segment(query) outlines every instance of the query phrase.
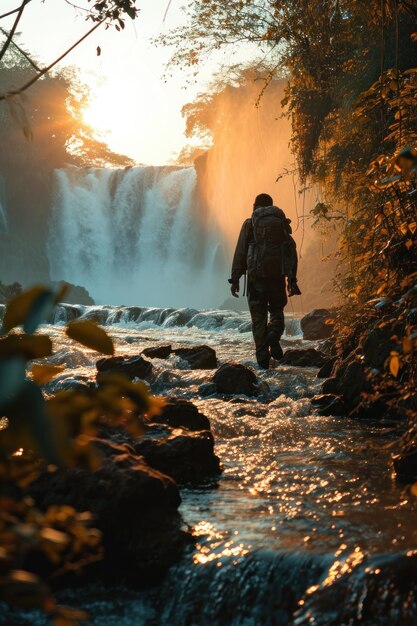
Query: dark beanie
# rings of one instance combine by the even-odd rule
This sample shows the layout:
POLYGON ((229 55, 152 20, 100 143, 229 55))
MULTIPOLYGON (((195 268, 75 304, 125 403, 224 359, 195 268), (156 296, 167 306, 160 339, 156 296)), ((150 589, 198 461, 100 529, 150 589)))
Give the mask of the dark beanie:
POLYGON ((254 203, 254 208, 263 207, 268 207, 273 205, 273 200, 271 196, 267 194, 263 193, 256 196, 254 203))

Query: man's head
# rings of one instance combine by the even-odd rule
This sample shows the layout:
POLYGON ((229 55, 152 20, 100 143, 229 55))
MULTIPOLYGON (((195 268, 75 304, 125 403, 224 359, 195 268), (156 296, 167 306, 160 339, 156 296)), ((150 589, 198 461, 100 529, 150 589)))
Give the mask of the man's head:
POLYGON ((256 196, 254 203, 254 209, 262 207, 268 207, 273 205, 273 200, 271 196, 267 194, 263 193, 256 196))

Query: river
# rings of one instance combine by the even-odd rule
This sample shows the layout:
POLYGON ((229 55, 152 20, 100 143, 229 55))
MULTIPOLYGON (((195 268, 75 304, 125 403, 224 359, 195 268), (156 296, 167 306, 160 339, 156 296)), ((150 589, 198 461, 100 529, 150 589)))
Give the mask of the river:
MULTIPOLYGON (((223 472, 218 481, 196 488, 182 489, 181 514, 195 536, 195 546, 190 546, 181 562, 171 568, 162 586, 139 592, 122 588, 103 589, 100 585, 59 593, 60 600, 89 610, 93 626, 258 626, 366 624, 417 624, 408 614, 416 615, 415 597, 388 576, 407 559, 414 563, 417 544, 416 507, 406 488, 395 481, 389 460, 391 451, 387 446, 394 438, 391 424, 318 416, 308 400, 321 388, 316 369, 284 366, 257 373, 263 384, 263 393, 256 399, 232 396, 228 399, 202 396, 198 388, 213 376, 209 371, 189 370, 180 358, 172 355, 168 360, 153 360, 155 372, 151 385, 154 393, 176 395, 192 400, 210 419, 223 472), (378 608, 370 615, 366 614, 374 604, 378 608)), ((222 311, 201 312, 113 307, 77 308, 87 317, 96 315, 114 338, 118 354, 137 355, 145 347, 168 343, 176 345, 207 344, 214 348, 221 363, 232 359, 255 368, 252 340, 248 327, 248 314, 222 311)), ((78 376, 94 378, 96 353, 75 345, 63 334, 63 324, 73 313, 62 307, 57 312, 55 324, 42 329, 53 338, 56 354, 53 361, 67 363, 68 371, 54 381, 54 389, 63 388, 78 376)), ((289 317, 283 348, 316 345, 301 340, 298 321, 289 317)), ((15 621, 16 626, 47 623, 42 617, 24 613, 15 621)), ((11 624, 0 617, 0 625, 11 624)))

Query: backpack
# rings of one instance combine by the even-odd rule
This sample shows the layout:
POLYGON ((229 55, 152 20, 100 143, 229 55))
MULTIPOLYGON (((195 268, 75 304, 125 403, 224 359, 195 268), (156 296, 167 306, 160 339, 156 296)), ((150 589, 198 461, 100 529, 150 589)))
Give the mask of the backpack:
POLYGON ((258 208, 253 212, 252 221, 252 234, 248 249, 247 267, 249 278, 273 278, 278 275, 296 278, 297 262, 296 244, 291 234, 290 220, 287 219, 283 211, 276 206, 258 208))

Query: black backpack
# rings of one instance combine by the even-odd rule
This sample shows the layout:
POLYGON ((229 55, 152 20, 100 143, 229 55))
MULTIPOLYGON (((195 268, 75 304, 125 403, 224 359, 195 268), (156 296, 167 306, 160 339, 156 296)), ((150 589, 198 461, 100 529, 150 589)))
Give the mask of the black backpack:
POLYGON ((252 235, 249 243, 247 265, 249 277, 256 278, 273 278, 278 275, 296 278, 297 264, 296 243, 291 236, 290 220, 286 218, 284 212, 276 206, 269 207, 261 207, 254 210, 252 218, 252 235))

